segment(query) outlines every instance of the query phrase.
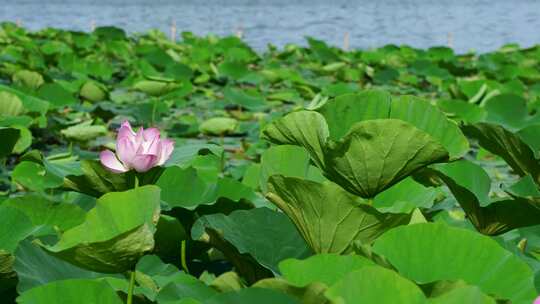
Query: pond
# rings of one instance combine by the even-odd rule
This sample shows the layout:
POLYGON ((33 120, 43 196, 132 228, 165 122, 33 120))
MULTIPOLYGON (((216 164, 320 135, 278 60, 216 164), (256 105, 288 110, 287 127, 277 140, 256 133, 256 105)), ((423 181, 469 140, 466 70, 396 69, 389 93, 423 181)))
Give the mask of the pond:
POLYGON ((496 49, 507 43, 518 43, 525 48, 540 42, 540 1, 532 0, 452 0, 440 1, 418 0, 363 0, 353 1, 335 0, 331 1, 315 0, 286 1, 280 0, 210 0, 206 1, 188 0, 154 0, 150 1, 134 0, 100 0, 94 1, 70 0, 29 0, 15 1, 0 0, 0 20, 18 22, 31 29, 53 27, 88 31, 94 26, 115 25, 132 32, 139 32, 154 28, 170 33, 171 24, 176 24, 177 32, 190 31, 200 34, 228 35, 241 32, 245 40, 256 49, 262 50, 270 43, 280 46, 290 43, 305 44, 304 36, 312 36, 334 45, 364 48, 376 47, 391 43, 396 44, 407 44, 421 48, 440 45, 450 45, 459 52, 465 52, 473 49, 482 52, 496 49))

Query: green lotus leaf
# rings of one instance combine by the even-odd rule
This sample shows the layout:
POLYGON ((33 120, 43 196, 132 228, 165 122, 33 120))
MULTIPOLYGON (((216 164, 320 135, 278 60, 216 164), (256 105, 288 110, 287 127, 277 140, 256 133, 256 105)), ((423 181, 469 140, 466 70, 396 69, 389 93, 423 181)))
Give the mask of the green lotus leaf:
POLYGON ((98 102, 103 100, 107 98, 107 93, 103 86, 92 81, 88 81, 84 83, 84 84, 81 88, 79 94, 83 98, 92 102, 98 102))
POLYGON ((428 299, 427 304, 458 304, 467 303, 490 304, 496 304, 495 300, 482 292, 478 287, 472 286, 463 286, 451 290, 448 292, 436 297, 428 299))
POLYGON ((17 277, 17 273, 14 271, 13 266, 15 261, 15 257, 11 254, 3 250, 0 250, 0 282, 3 282, 5 280, 13 279, 17 277))
POLYGON ((62 179, 52 174, 48 174, 45 168, 40 164, 28 161, 23 161, 17 165, 13 171, 12 176, 12 180, 17 183, 28 189, 36 191, 42 191, 46 189, 55 188, 60 186, 64 183, 62 179))
POLYGON ((171 82, 166 82, 150 80, 141 80, 133 85, 133 89, 140 91, 147 94, 151 96, 158 96, 163 95, 170 92, 179 87, 179 85, 175 83, 171 82))
MULTIPOLYGON (((145 255, 139 261, 136 266, 136 279, 137 285, 134 290, 134 294, 140 295, 145 297, 151 301, 161 303, 177 303, 180 299, 185 300, 190 298, 199 299, 206 299, 216 294, 217 292, 212 285, 207 286, 203 280, 198 280, 194 277, 181 271, 174 265, 165 263, 158 257, 154 255, 145 255)), ((127 284, 125 290, 127 290, 127 284)))
POLYGON ((123 302, 110 285, 105 282, 100 280, 78 279, 73 279, 69 280, 57 281, 31 289, 21 294, 17 299, 17 303, 26 304, 47 304, 54 303, 77 304, 93 304, 97 303, 104 304, 122 304, 123 302))
POLYGON ((6 157, 7 156, 12 153, 13 150, 16 144, 20 137, 20 130, 15 128, 12 128, 0 127, 0 140, 2 143, 2 145, 0 145, 0 158, 6 157))
POLYGON ((537 207, 540 208, 540 191, 539 186, 535 183, 533 179, 530 175, 526 175, 510 186, 504 190, 513 197, 526 199, 528 202, 537 207))
POLYGON ((386 233, 376 240, 373 249, 376 253, 385 256, 401 275, 422 284, 443 280, 462 280, 469 284, 477 286, 486 294, 493 294, 498 298, 510 300, 514 303, 520 304, 531 303, 536 296, 533 280, 533 273, 530 267, 519 258, 503 248, 495 241, 487 237, 469 230, 454 228, 441 224, 425 223, 394 228, 386 233))
POLYGON ((328 103, 319 110, 325 117, 329 127, 332 139, 337 140, 346 135, 354 124, 365 120, 386 119, 399 119, 409 123, 428 134, 448 151, 450 158, 454 159, 463 156, 469 149, 468 141, 456 124, 447 118, 443 112, 426 100, 412 96, 403 96, 393 99, 387 92, 375 90, 367 90, 360 93, 340 96, 328 103))
POLYGON ((518 175, 523 176, 530 173, 536 182, 540 182, 540 162, 535 157, 535 153, 528 144, 521 139, 520 136, 515 134, 501 126, 487 123, 479 123, 477 124, 467 125, 463 127, 464 133, 468 136, 477 140, 481 146, 490 152, 503 158, 514 171, 518 175))
POLYGON ((188 239, 188 235, 179 220, 173 217, 165 215, 161 215, 156 228, 156 232, 154 236, 155 244, 154 253, 159 256, 168 260, 176 258, 179 252, 181 252, 181 242, 188 239))
POLYGON ((13 125, 12 127, 19 130, 20 132, 20 137, 19 139, 13 148, 13 152, 21 154, 22 153, 31 146, 33 138, 31 131, 27 128, 22 126, 17 125, 13 125))
POLYGON ((46 100, 29 95, 22 92, 11 87, 6 86, 0 84, 0 92, 7 92, 15 95, 19 97, 23 104, 24 108, 27 112, 37 112, 42 114, 46 113, 50 106, 50 102, 46 100))
POLYGON ((157 304, 176 304, 180 300, 192 299, 204 302, 209 299, 218 294, 216 290, 209 286, 208 286, 201 281, 190 275, 178 271, 174 275, 167 279, 167 283, 163 285, 163 283, 160 284, 160 288, 156 298, 157 304))
POLYGON ((34 90, 38 89, 40 86, 44 84, 44 80, 41 74, 37 72, 26 70, 20 70, 13 74, 12 77, 13 82, 31 89, 34 90))
POLYGON ((92 125, 92 121, 87 121, 80 123, 61 130, 61 134, 62 134, 67 138, 71 140, 84 141, 88 141, 107 134, 107 127, 102 125, 92 125))
POLYGON ((240 290, 246 287, 242 279, 237 273, 233 271, 229 271, 222 274, 215 278, 209 285, 221 292, 225 292, 236 291, 240 290))
POLYGON ((166 168, 155 184, 162 189, 162 200, 167 203, 170 207, 179 207, 192 210, 196 208, 200 205, 209 205, 213 204, 221 197, 227 198, 233 201, 238 201, 242 199, 246 199, 250 200, 255 199, 255 194, 252 189, 233 179, 229 178, 218 178, 216 173, 211 180, 206 180, 203 176, 201 172, 191 167, 183 169, 176 166, 166 168))
POLYGON ((0 116, 18 116, 24 112, 24 106, 20 98, 16 95, 6 91, 2 91, 0 94, 0 116))
POLYGON ((441 144, 448 152, 451 159, 457 159, 467 153, 469 149, 469 144, 467 139, 456 124, 445 116, 438 108, 427 101, 417 97, 411 96, 402 96, 392 101, 389 118, 404 120, 430 135, 435 140, 441 144))
POLYGON ((353 94, 348 94, 336 97, 333 101, 328 102, 323 107, 318 110, 325 118, 330 130, 330 137, 336 141, 347 134, 352 125, 360 121, 384 118, 388 118, 392 101, 391 95, 385 91, 375 90, 366 90, 359 93, 353 94))
POLYGON ((371 198, 405 178, 417 170, 431 164, 446 161, 448 157, 448 153, 443 146, 426 133, 401 120, 391 119, 381 119, 363 121, 354 125, 346 136, 339 141, 330 143, 325 151, 325 175, 331 180, 337 183, 350 192, 365 198, 371 198))
POLYGON ((21 241, 39 231, 42 227, 33 224, 31 219, 23 212, 11 206, 5 205, 2 203, 0 206, 0 279, 14 278, 15 274, 12 268, 13 267, 14 259, 13 254, 21 241))
POLYGON ((50 105, 56 108, 61 108, 66 106, 70 106, 78 103, 78 99, 74 97, 72 93, 58 83, 49 83, 42 85, 39 89, 37 93, 39 97, 43 99, 49 101, 50 105))
POLYGON ((45 226, 50 228, 49 231, 45 230, 42 233, 49 234, 55 234, 55 231, 59 232, 67 230, 80 224, 84 221, 85 211, 75 204, 52 202, 41 196, 34 194, 30 194, 26 195, 10 198, 2 202, 2 206, 8 206, 24 213, 30 220, 34 226, 45 226))
POLYGON ((484 107, 487 113, 487 116, 485 122, 503 126, 504 128, 513 132, 523 128, 532 123, 539 123, 540 121, 539 116, 529 116, 527 106, 527 102, 524 98, 514 94, 500 94, 486 101, 484 107), (511 107, 512 111, 507 110, 511 107))
POLYGON ((316 282, 324 283, 327 286, 332 286, 350 272, 354 271, 366 266, 374 265, 373 262, 361 256, 355 255, 318 254, 303 260, 293 259, 288 259, 283 261, 279 264, 279 268, 283 276, 287 281, 295 286, 303 287, 316 282))
POLYGON ((281 145, 296 145, 304 147, 309 153, 315 163, 319 168, 324 169, 324 149, 329 133, 328 127, 323 116, 317 112, 309 111, 299 111, 290 113, 283 117, 266 126, 262 132, 262 137, 270 142, 281 145))
POLYGON ((283 279, 279 278, 267 278, 259 281, 252 285, 252 287, 259 288, 269 289, 295 297, 303 303, 329 304, 331 302, 323 295, 327 288, 324 284, 320 283, 313 283, 303 287, 299 287, 294 285, 283 279))
POLYGON ((345 191, 337 185, 329 182, 323 184, 291 177, 286 177, 275 175, 269 179, 267 198, 289 216, 303 237, 315 253, 333 253, 340 254, 352 252, 353 242, 358 241, 362 244, 370 244, 379 236, 387 230, 396 226, 406 224, 411 216, 407 214, 382 214, 369 205, 358 202, 358 198, 345 191))
POLYGON ((534 124, 526 127, 520 130, 516 133, 522 141, 528 145, 531 149, 533 152, 536 159, 540 159, 540 138, 538 135, 540 132, 540 124, 534 124))
POLYGON ((56 176, 62 177, 64 182, 63 186, 68 189, 83 193, 92 196, 97 197, 110 192, 127 190, 133 187, 135 183, 135 176, 139 181, 139 185, 144 185, 153 184, 164 170, 160 167, 155 167, 144 173, 136 173, 133 170, 122 174, 113 173, 109 171, 97 160, 83 160, 79 162, 70 162, 69 160, 64 163, 59 161, 44 161, 47 171, 56 176))
POLYGON ((282 213, 271 210, 267 208, 258 208, 249 210, 237 210, 228 215, 222 214, 213 214, 204 216, 198 219, 195 223, 192 229, 192 238, 196 240, 200 238, 207 229, 211 229, 217 232, 227 241, 237 248, 240 254, 249 254, 260 264, 275 273, 279 273, 278 267, 278 263, 288 258, 303 258, 310 255, 311 251, 287 216, 282 213))
POLYGON ((220 76, 223 76, 228 77, 235 80, 239 80, 248 75, 249 71, 248 67, 244 64, 240 62, 225 61, 218 66, 218 72, 220 76))
POLYGON ((199 129, 202 133, 210 135, 220 135, 233 134, 238 127, 238 122, 235 118, 221 117, 215 117, 204 121, 200 124, 199 129))
POLYGON ((478 231, 484 234, 491 235, 501 234, 516 228, 530 226, 540 224, 540 209, 535 207, 524 199, 510 199, 493 202, 488 196, 490 189, 491 181, 488 175, 480 166, 465 160, 459 161, 442 165, 436 167, 435 174, 439 176, 448 187, 467 215, 468 218, 478 231))
POLYGON ((273 146, 263 152, 261 156, 261 161, 259 185, 263 193, 267 192, 267 186, 268 178, 273 175, 278 174, 289 177, 295 177, 302 178, 318 182, 324 181, 325 179, 319 169, 310 164, 310 156, 304 148, 290 145, 281 145, 279 146, 273 146))
POLYGON ((80 267, 104 273, 124 272, 132 268, 139 257, 154 247, 153 235, 159 214, 160 190, 157 186, 145 186, 123 192, 115 192, 106 194, 98 199, 94 208, 87 213, 85 220, 82 224, 66 231, 54 246, 43 245, 47 251, 80 267))
POLYGON ((18 280, 17 291, 21 293, 31 289, 51 282, 69 279, 89 279, 111 277, 116 275, 94 272, 80 268, 49 254, 39 246, 27 240, 20 243, 14 254, 16 258, 13 268, 17 275, 18 280))
POLYGON ((402 277, 395 272, 379 266, 366 266, 349 273, 342 279, 333 285, 326 291, 325 295, 330 299, 336 303, 378 303, 385 304, 404 303, 417 304, 425 303, 425 297, 421 289, 412 282, 402 277))
POLYGON ((13 253, 16 249, 20 241, 37 232, 41 229, 42 226, 34 225, 31 219, 22 211, 11 206, 0 204, 0 251, 4 254, 9 253, 13 253))
POLYGON ((416 208, 430 208, 433 204, 438 193, 437 188, 428 188, 417 182, 412 177, 408 177, 384 191, 375 196, 373 202, 373 206, 382 212, 403 213, 410 213, 416 208))
POLYGON ((253 287, 234 292, 230 292, 218 294, 204 302, 204 304, 250 304, 254 303, 263 304, 274 304, 278 303, 283 304, 300 304, 300 300, 298 300, 292 296, 274 290, 253 287))
POLYGON ((480 122, 484 120, 487 114, 484 108, 478 106, 461 100, 454 100, 442 99, 438 100, 436 105, 444 112, 455 119, 457 119, 467 123, 475 123, 480 122))

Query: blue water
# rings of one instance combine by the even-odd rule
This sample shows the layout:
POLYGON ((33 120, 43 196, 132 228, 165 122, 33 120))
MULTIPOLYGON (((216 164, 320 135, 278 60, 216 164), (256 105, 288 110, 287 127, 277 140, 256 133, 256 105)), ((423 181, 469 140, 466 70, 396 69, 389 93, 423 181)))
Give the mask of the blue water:
POLYGON ((0 0, 0 21, 18 21, 30 29, 53 27, 89 31, 93 25, 116 25, 130 32, 142 32, 154 27, 168 33, 174 21, 179 31, 191 31, 198 34, 209 34, 228 35, 241 31, 245 40, 256 49, 264 49, 268 43, 280 46, 290 43, 305 44, 304 36, 313 36, 338 46, 344 46, 344 36, 348 33, 350 46, 362 48, 376 47, 391 43, 396 44, 406 44, 422 48, 439 45, 450 45, 462 53, 472 49, 482 52, 496 49, 507 43, 515 42, 525 47, 540 43, 540 0, 443 0, 439 1, 419 0, 361 0, 355 1, 333 0, 265 0, 147 0, 96 0, 92 1, 74 0, 0 0))

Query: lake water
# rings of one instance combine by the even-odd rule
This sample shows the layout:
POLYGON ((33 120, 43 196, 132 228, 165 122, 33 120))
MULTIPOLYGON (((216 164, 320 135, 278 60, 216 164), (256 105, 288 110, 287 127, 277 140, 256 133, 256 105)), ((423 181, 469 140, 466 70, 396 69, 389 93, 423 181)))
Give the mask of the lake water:
POLYGON ((452 45, 459 53, 473 49, 482 52, 496 49, 506 43, 516 42, 525 47, 540 43, 540 1, 534 0, 367 0, 350 1, 336 0, 268 0, 264 1, 254 0, 104 0, 85 1, 81 0, 0 0, 0 21, 20 21, 22 25, 31 29, 39 29, 45 27, 54 27, 89 31, 93 25, 116 25, 130 32, 139 32, 154 28, 169 33, 171 25, 174 21, 179 31, 191 31, 198 34, 208 34, 229 35, 241 30, 246 41, 258 50, 264 49, 268 43, 280 46, 290 43, 305 44, 304 36, 312 36, 343 47, 346 34, 351 47, 367 48, 390 44, 406 44, 422 48, 439 45, 452 45))

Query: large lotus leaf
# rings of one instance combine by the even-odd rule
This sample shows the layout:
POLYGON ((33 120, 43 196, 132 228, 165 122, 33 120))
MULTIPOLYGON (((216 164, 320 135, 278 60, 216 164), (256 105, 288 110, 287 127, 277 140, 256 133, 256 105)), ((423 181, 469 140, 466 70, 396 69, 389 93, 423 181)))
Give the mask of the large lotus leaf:
POLYGON ((24 107, 22 102, 18 96, 14 94, 5 91, 0 93, 0 116, 16 116, 20 114, 24 111, 24 107))
POLYGON ((279 273, 278 267, 278 263, 288 258, 303 258, 310 255, 311 251, 287 216, 282 213, 271 210, 267 208, 255 208, 257 209, 235 211, 228 215, 222 214, 213 214, 204 216, 198 219, 192 229, 192 239, 198 239, 202 236, 206 229, 211 229, 217 231, 226 240, 236 247, 241 254, 248 253, 258 262, 262 265, 275 273, 279 273))
POLYGON ((169 260, 173 260, 177 257, 179 252, 181 252, 181 247, 182 241, 188 240, 188 235, 184 227, 177 218, 161 214, 157 227, 155 235, 154 234, 155 246, 153 252, 163 258, 169 260))
POLYGON ((520 130, 516 133, 522 141, 528 145, 531 149, 533 152, 535 156, 535 158, 539 159, 540 157, 540 137, 537 135, 540 134, 540 124, 534 124, 526 127, 520 130))
POLYGON ((518 175, 523 176, 528 173, 532 175, 536 182, 540 182, 540 163, 535 157, 535 153, 528 144, 521 139, 519 135, 514 134, 503 127, 498 125, 486 123, 480 123, 476 124, 463 126, 464 133, 471 138, 477 139, 480 145, 488 151, 501 157, 507 162, 518 175))
POLYGON ((208 143, 194 142, 196 143, 188 142, 177 142, 177 145, 173 151, 170 158, 164 165, 165 167, 178 166, 183 167, 187 166, 192 163, 192 161, 198 157, 201 152, 207 152, 214 155, 221 157, 223 153, 223 147, 214 144, 208 143))
POLYGON ((392 98, 390 94, 384 91, 376 90, 367 90, 356 94, 347 94, 336 97, 334 100, 327 103, 322 107, 318 111, 324 116, 329 127, 330 137, 336 141, 347 134, 352 125, 358 122, 365 120, 388 118, 392 98))
POLYGON ((488 175, 480 166, 465 160, 455 162, 437 166, 434 173, 440 177, 448 187, 467 215, 468 218, 478 231, 484 234, 491 235, 495 235, 503 233, 516 228, 529 226, 540 224, 540 209, 536 208, 525 199, 512 199, 492 202, 488 196, 491 182, 488 175))
POLYGON ((234 201, 238 201, 242 199, 254 199, 255 194, 252 189, 231 178, 219 178, 215 177, 215 181, 204 180, 199 171, 191 167, 185 169, 175 166, 166 169, 159 178, 156 183, 162 190, 162 199, 171 207, 179 207, 192 210, 196 208, 200 205, 207 205, 215 203, 221 197, 227 198, 234 201))
POLYGON ((303 303, 310 304, 330 304, 330 301, 324 296, 327 286, 321 283, 313 283, 303 287, 296 286, 281 278, 267 278, 259 281, 252 285, 252 287, 262 288, 267 289, 273 290, 290 295, 298 299, 303 303))
POLYGON ((98 199, 94 208, 87 213, 85 220, 82 224, 66 231, 54 246, 44 246, 49 252, 78 266, 92 270, 107 273, 122 272, 130 270, 140 256, 153 248, 154 244, 153 234, 158 220, 160 199, 160 189, 155 186, 144 186, 130 191, 109 193, 98 199))
POLYGON ((113 289, 105 281, 84 279, 73 279, 69 280, 58 281, 34 288, 23 293, 17 298, 17 303, 24 304, 49 304, 53 303, 72 304, 122 304, 123 302, 113 289))
POLYGON ((445 116, 438 108, 427 101, 413 96, 402 96, 392 101, 389 118, 400 119, 405 121, 413 125, 417 128, 427 133, 444 147, 448 151, 450 158, 455 159, 464 155, 469 149, 469 145, 467 139, 456 124, 445 116))
POLYGON ((315 181, 321 182, 325 179, 318 168, 310 165, 310 156, 304 148, 290 145, 282 145, 278 146, 273 146, 263 152, 261 156, 260 179, 259 183, 263 193, 267 192, 267 186, 268 178, 273 175, 278 174, 289 177, 297 177, 315 181))
POLYGON ((44 251, 40 246, 33 244, 29 241, 22 241, 19 245, 15 253, 16 259, 13 266, 13 270, 17 273, 18 281, 17 289, 19 293, 26 291, 35 287, 56 281, 71 279, 88 279, 110 277, 110 274, 106 274, 94 272, 80 268, 53 256, 44 251))
POLYGON ((427 303, 432 304, 461 304, 465 303, 486 304, 496 304, 495 300, 482 292, 478 287, 472 286, 464 286, 453 289, 448 292, 436 297, 428 299, 427 303))
POLYGON ((49 83, 42 85, 39 89, 37 93, 39 97, 49 101, 50 105, 53 107, 59 108, 72 105, 77 103, 78 99, 73 96, 71 92, 67 90, 61 85, 57 83, 49 83))
POLYGON ((331 286, 343 278, 346 274, 366 266, 374 265, 373 262, 361 256, 357 255, 318 254, 303 260, 293 259, 287 259, 278 264, 284 278, 293 285, 302 287, 317 282, 323 283, 327 286, 331 286))
POLYGON ((456 281, 461 280, 481 288, 483 292, 495 295, 500 298, 508 299, 517 304, 531 303, 536 295, 533 280, 533 273, 530 267, 518 257, 502 248, 497 242, 487 237, 469 230, 450 227, 443 224, 424 223, 398 227, 389 231, 376 240, 373 249, 376 253, 385 256, 390 263, 404 276, 421 284, 444 280, 456 281))
POLYGON ((161 283, 159 278, 156 280, 160 287, 156 299, 157 303, 162 304, 175 304, 182 299, 189 299, 189 298, 200 301, 203 301, 212 297, 219 293, 216 290, 209 286, 208 286, 201 281, 192 276, 179 271, 178 271, 166 279, 166 284, 163 278, 161 283))
POLYGON ((20 137, 20 130, 15 128, 12 128, 0 127, 0 142, 3 142, 0 146, 0 158, 2 158, 8 156, 13 150, 16 144, 20 137))
POLYGON ((329 127, 332 139, 337 140, 346 135, 349 130, 355 123, 367 120, 391 118, 405 121, 428 134, 441 144, 448 152, 452 159, 461 157, 468 151, 469 147, 468 142, 466 138, 455 123, 447 118, 443 112, 429 102, 425 100, 412 96, 403 96, 392 99, 390 95, 382 91, 372 90, 368 90, 360 93, 345 95, 338 97, 333 101, 329 102, 319 110, 325 117, 329 127))
POLYGON ((528 124, 540 122, 537 115, 536 117, 528 115, 527 102, 523 97, 513 94, 500 94, 486 101, 484 107, 487 113, 486 122, 500 125, 512 131, 516 131, 527 126, 528 124), (513 109, 510 111, 507 109, 513 109))
POLYGON ((345 191, 337 185, 329 182, 323 184, 291 177, 284 177, 276 174, 269 179, 269 191, 266 196, 284 212, 289 216, 303 237, 315 253, 335 253, 339 254, 351 252, 353 242, 358 241, 363 244, 370 244, 385 231, 393 227, 407 223, 411 216, 407 214, 382 214, 369 205, 358 202, 358 198, 345 191))
POLYGON ((37 226, 41 225, 51 227, 51 232, 53 228, 57 231, 64 231, 80 224, 84 221, 85 211, 75 204, 53 202, 46 199, 44 197, 33 194, 15 197, 6 200, 1 204, 4 206, 9 206, 22 212, 30 219, 33 225, 37 226))
POLYGON ((538 208, 540 208, 540 190, 538 184, 535 183, 533 179, 530 175, 526 175, 510 186, 504 189, 507 193, 514 197, 518 198, 522 198, 526 200, 538 208))
POLYGON ((408 177, 386 190, 378 194, 373 201, 373 206, 377 208, 379 211, 397 213, 407 213, 411 212, 416 208, 428 208, 432 206, 438 193, 437 188, 428 188, 417 182, 412 177, 408 177))
POLYGON ((448 157, 448 153, 443 146, 426 133, 401 120, 391 119, 361 121, 354 125, 346 136, 337 142, 331 142, 325 152, 325 173, 327 177, 347 190, 364 198, 371 198, 405 178, 417 170, 431 164, 446 161, 448 157))
POLYGON ((412 282, 402 277, 395 272, 379 266, 366 266, 348 274, 341 280, 329 288, 325 294, 330 299, 337 303, 349 304, 360 303, 372 303, 391 304, 400 303, 417 304, 425 303, 425 297, 420 288, 412 282))
POLYGON ((41 226, 34 225, 29 217, 21 211, 13 207, 2 204, 0 206, 0 279, 9 278, 14 276, 13 270, 12 268, 14 260, 12 255, 21 241, 40 230, 41 226))
POLYGON ((37 112, 42 114, 46 113, 49 108, 50 104, 48 101, 26 94, 20 91, 4 85, 0 84, 0 92, 8 92, 13 94, 19 97, 23 104, 24 108, 27 112, 37 112))
POLYGON ((18 243, 39 230, 41 227, 33 224, 31 219, 22 211, 14 207, 2 204, 0 207, 0 252, 4 253, 13 253, 17 247, 18 243))
POLYGON ((254 288, 248 288, 233 292, 221 293, 203 302, 205 304, 250 304, 254 303, 261 304, 274 304, 278 303, 283 304, 300 304, 300 301, 292 296, 274 290, 252 287, 254 288))
POLYGON ((454 100, 442 99, 437 101, 436 105, 444 112, 455 119, 460 120, 467 123, 475 123, 480 122, 484 120, 487 114, 484 108, 478 106, 467 102, 462 100, 454 100))
POLYGON ((250 254, 243 254, 233 245, 224 238, 224 236, 217 231, 212 229, 205 229, 206 234, 202 235, 199 240, 204 242, 219 250, 225 257, 228 262, 233 265, 236 272, 240 274, 245 281, 250 285, 262 279, 273 277, 273 273, 254 259, 250 254))
POLYGON ((60 186, 63 184, 63 180, 56 176, 51 174, 47 174, 46 169, 41 165, 37 163, 28 161, 23 161, 16 166, 12 173, 12 180, 27 189, 35 191, 42 191, 46 189, 55 188, 60 186))
POLYGON ((319 168, 324 169, 324 149, 329 133, 328 126, 323 116, 317 112, 309 111, 299 111, 290 113, 283 117, 266 126, 262 132, 262 137, 273 143, 282 145, 286 144, 302 146, 309 152, 314 162, 319 168))

